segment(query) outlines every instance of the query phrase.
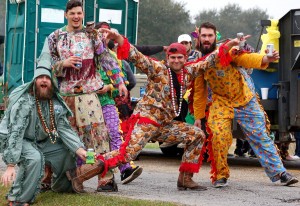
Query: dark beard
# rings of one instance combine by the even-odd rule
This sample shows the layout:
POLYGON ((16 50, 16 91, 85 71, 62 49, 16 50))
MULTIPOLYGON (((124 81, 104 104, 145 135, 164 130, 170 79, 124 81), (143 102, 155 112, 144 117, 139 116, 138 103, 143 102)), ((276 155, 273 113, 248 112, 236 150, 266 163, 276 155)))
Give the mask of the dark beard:
POLYGON ((37 87, 35 92, 36 93, 36 97, 40 100, 48 100, 52 99, 53 95, 53 88, 51 87, 49 88, 48 88, 46 92, 40 92, 42 91, 38 88, 37 87))
POLYGON ((208 48, 204 48, 202 44, 201 42, 200 44, 200 50, 203 55, 206 55, 212 52, 216 49, 216 39, 213 44, 208 48))

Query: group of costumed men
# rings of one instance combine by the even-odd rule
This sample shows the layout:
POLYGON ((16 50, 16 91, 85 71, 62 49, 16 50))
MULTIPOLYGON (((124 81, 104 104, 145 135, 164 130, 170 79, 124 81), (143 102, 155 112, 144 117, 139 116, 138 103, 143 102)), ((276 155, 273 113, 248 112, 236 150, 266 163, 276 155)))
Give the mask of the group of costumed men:
MULTIPOLYGON (((121 35, 108 29, 95 29, 82 26, 83 10, 81 1, 72 0, 67 3, 65 16, 68 20, 68 25, 52 33, 45 45, 32 81, 17 88, 11 93, 8 107, 0 126, 1 150, 7 168, 1 179, 6 186, 13 179, 13 184, 7 196, 10 205, 28 205, 33 203, 44 177, 45 165, 50 167, 52 174, 50 187, 54 192, 85 192, 83 182, 93 177, 104 178, 108 171, 117 167, 122 171, 122 165, 130 169, 129 176, 130 182, 141 174, 141 167, 132 168, 128 163, 136 158, 149 140, 164 142, 182 142, 185 146, 179 170, 177 185, 178 190, 206 190, 206 188, 193 181, 193 175, 199 172, 203 158, 203 153, 207 148, 212 168, 212 182, 215 187, 226 187, 229 174, 226 156, 232 140, 231 121, 234 116, 240 124, 266 173, 273 182, 280 180, 286 185, 296 184, 298 180, 286 171, 266 130, 264 113, 247 82, 247 78, 238 67, 266 69, 269 63, 280 58, 277 50, 270 56, 241 51, 237 47, 239 40, 233 39, 216 48, 216 27, 208 21, 199 27, 199 45, 205 55, 200 59, 186 64, 188 56, 185 47, 179 43, 171 43, 166 52, 166 64, 143 55, 121 35), (96 64, 100 64, 110 80, 113 87, 119 90, 120 94, 128 94, 119 67, 105 47, 100 33, 105 33, 107 39, 114 39, 118 44, 117 57, 131 62, 148 77, 146 93, 136 106, 132 115, 123 126, 125 134, 123 143, 110 151, 109 144, 103 145, 107 136, 106 128, 98 95, 104 87, 96 64), (182 114, 184 102, 183 98, 191 83, 197 77, 202 79, 198 88, 210 87, 213 93, 212 102, 209 111, 207 128, 209 139, 199 127, 174 119, 182 114), (87 155, 86 148, 94 148, 97 153, 95 164, 76 164, 76 157, 84 161, 87 155), (83 51, 81 58, 75 55, 78 50, 83 51), (17 164, 19 168, 16 175, 15 167, 17 164), (75 116, 70 118, 71 110, 75 116), (97 55, 97 62, 93 61, 97 55), (80 69, 77 64, 82 64, 80 69)), ((106 190, 102 186, 99 190, 106 190)))

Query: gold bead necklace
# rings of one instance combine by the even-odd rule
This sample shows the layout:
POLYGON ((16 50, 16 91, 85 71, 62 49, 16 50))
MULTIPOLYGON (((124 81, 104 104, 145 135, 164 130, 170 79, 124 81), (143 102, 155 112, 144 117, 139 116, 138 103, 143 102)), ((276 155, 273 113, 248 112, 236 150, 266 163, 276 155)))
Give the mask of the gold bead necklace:
POLYGON ((46 121, 43 116, 42 113, 41 106, 39 101, 37 97, 36 98, 37 111, 44 130, 48 135, 49 138, 52 144, 56 143, 58 136, 58 135, 57 131, 55 127, 54 112, 53 101, 51 100, 49 100, 50 119, 50 130, 48 127, 46 121))

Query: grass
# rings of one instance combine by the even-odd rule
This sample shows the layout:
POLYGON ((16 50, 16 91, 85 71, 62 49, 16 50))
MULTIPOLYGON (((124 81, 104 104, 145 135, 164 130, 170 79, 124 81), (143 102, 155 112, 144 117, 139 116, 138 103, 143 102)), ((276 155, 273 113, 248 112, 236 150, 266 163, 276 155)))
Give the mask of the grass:
MULTIPOLYGON (((49 192, 42 193, 38 195, 36 200, 33 206, 154 206, 152 205, 159 206, 177 206, 180 204, 166 202, 156 201, 140 200, 120 197, 112 196, 107 196, 104 194, 95 193, 95 194, 91 193, 83 194, 78 194, 72 193, 74 194, 55 193, 51 191, 47 191, 49 192)), ((0 205, 6 205, 5 195, 6 195, 9 189, 0 185, 0 205)))
MULTIPOLYGON (((179 204, 167 202, 157 201, 153 201, 133 199, 115 196, 108 196, 102 193, 97 193, 75 194, 61 193, 57 193, 50 191, 39 194, 34 204, 36 206, 154 206, 152 205, 159 206, 178 206, 179 204)), ((9 189, 1 185, 0 188, 0 205, 6 205, 5 195, 6 195, 9 189)), ((159 149, 158 141, 154 143, 147 143, 145 148, 152 149, 159 149)), ((1 177, 1 171, 0 174, 1 177)))
POLYGON ((150 149, 159 149, 159 143, 158 142, 152 143, 150 142, 146 144, 145 148, 150 149))

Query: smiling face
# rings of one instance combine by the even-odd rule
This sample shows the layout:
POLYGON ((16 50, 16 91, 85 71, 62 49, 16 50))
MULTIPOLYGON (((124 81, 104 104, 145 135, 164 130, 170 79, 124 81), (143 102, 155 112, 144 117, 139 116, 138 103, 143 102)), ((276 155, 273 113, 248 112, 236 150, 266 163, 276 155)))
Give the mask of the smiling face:
POLYGON ((35 83, 36 94, 37 98, 43 100, 47 99, 51 99, 53 95, 53 89, 51 80, 49 76, 45 75, 41 75, 36 78, 35 83))
POLYGON ((182 72, 181 71, 181 69, 183 69, 185 62, 186 64, 187 56, 183 55, 184 54, 174 53, 176 54, 172 54, 168 55, 168 64, 171 70, 175 72, 176 73, 182 72))
POLYGON ((68 27, 69 31, 79 30, 82 29, 82 23, 84 15, 84 14, 83 10, 81 6, 77 6, 70 9, 66 12, 65 13, 65 18, 67 19, 68 23, 68 27))

